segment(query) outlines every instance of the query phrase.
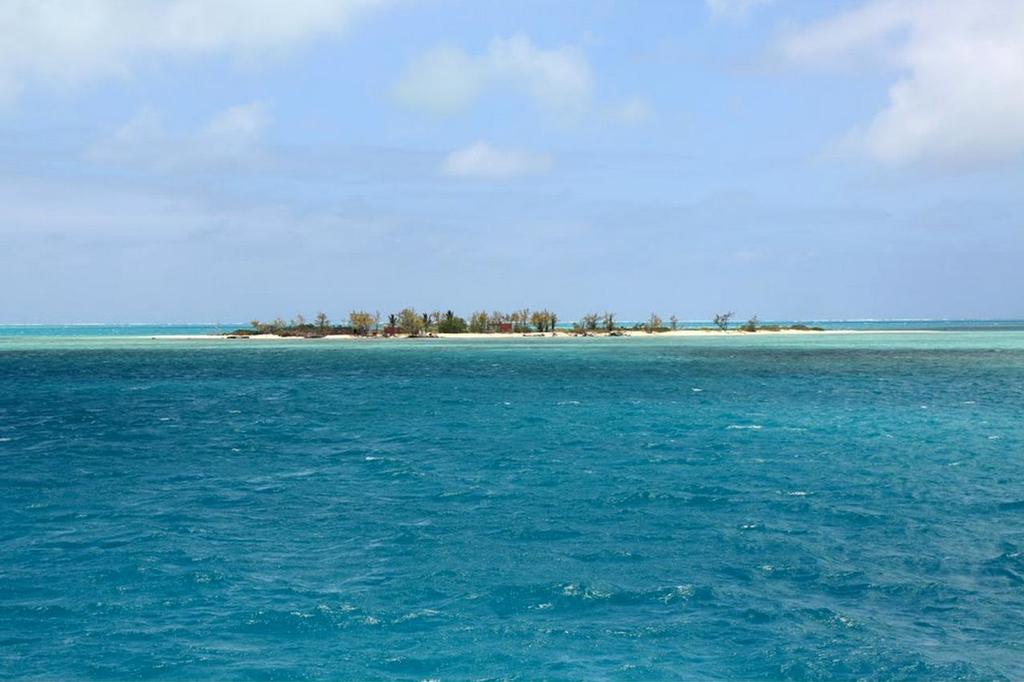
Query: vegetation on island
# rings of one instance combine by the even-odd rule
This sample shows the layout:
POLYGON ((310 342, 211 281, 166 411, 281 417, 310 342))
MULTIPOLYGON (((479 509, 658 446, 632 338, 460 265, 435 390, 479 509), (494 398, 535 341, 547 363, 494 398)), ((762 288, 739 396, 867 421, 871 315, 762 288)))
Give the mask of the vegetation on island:
MULTIPOLYGON (((654 312, 644 321, 627 325, 617 322, 615 312, 588 313, 568 325, 558 326, 559 317, 548 309, 532 310, 525 308, 509 312, 479 310, 470 314, 468 320, 456 314, 452 310, 424 312, 409 307, 383 317, 380 312, 353 310, 344 324, 334 324, 322 310, 309 322, 301 313, 289 321, 279 318, 269 322, 251 320, 249 328, 237 329, 227 335, 234 338, 261 335, 307 338, 321 338, 333 335, 428 338, 443 334, 475 333, 480 334, 562 334, 576 336, 592 336, 596 335, 621 336, 629 332, 653 334, 680 329, 680 321, 676 315, 670 316, 668 325, 654 312)), ((824 331, 821 327, 796 324, 785 326, 774 324, 764 325, 755 314, 745 323, 735 328, 742 332, 795 330, 810 331, 824 331)), ((701 330, 728 332, 734 312, 717 313, 712 317, 713 329, 702 326, 701 330)))
POLYGON ((722 331, 727 331, 729 323, 734 314, 731 310, 730 312, 716 314, 713 319, 713 324, 722 331))

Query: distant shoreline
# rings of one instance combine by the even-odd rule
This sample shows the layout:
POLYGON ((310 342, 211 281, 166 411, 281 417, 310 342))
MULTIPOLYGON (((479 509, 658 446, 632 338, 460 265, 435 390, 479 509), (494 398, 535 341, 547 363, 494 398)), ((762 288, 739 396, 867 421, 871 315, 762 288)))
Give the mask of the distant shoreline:
POLYGON ((378 342, 409 341, 476 340, 506 341, 532 339, 640 338, 647 339, 670 338, 749 338, 753 337, 861 335, 880 334, 911 334, 958 333, 949 330, 906 329, 902 330, 838 329, 815 330, 789 329, 750 332, 735 330, 722 331, 714 330, 687 329, 648 333, 641 331, 626 331, 616 334, 605 332, 595 332, 582 335, 565 332, 481 333, 435 333, 431 335, 409 337, 405 335, 385 336, 369 336, 346 334, 327 335, 319 337, 285 336, 270 334, 241 335, 237 334, 193 334, 141 335, 127 338, 162 340, 208 340, 269 342, 280 341, 373 343, 378 342))

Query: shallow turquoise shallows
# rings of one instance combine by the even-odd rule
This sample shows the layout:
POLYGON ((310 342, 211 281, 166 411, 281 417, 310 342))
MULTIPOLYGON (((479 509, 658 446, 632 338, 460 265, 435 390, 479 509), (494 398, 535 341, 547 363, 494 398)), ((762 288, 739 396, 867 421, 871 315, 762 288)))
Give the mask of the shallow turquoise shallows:
POLYGON ((908 334, 478 341, 189 341, 29 334, 0 337, 0 678, 331 679, 623 679, 1020 680, 1024 670, 1024 331, 959 331, 908 334))

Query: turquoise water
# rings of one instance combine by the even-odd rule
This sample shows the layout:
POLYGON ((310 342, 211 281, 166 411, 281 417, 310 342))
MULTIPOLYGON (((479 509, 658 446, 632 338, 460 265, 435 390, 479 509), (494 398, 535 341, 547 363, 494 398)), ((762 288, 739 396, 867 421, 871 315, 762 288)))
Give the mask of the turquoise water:
POLYGON ((1024 426, 1024 332, 946 333, 491 341, 291 342, 178 341, 49 334, 0 338, 0 678, 566 679, 1024 679, 1024 426))
MULTIPOLYGON (((227 322, 202 324, 68 324, 58 325, 0 325, 0 340, 18 338, 71 338, 96 337, 100 338, 146 336, 219 334, 250 327, 249 322, 227 322)), ((1020 320, 774 320, 762 320, 763 324, 779 324, 786 325, 801 323, 833 330, 873 330, 896 331, 920 330, 943 331, 1024 331, 1024 321, 1020 320)), ((712 321, 686 321, 678 323, 681 328, 704 328, 712 326, 712 321)), ((570 330, 573 322, 563 322, 558 325, 560 329, 570 330)), ((619 324, 628 327, 634 325, 633 321, 621 320, 619 324)), ((736 320, 732 326, 740 325, 744 320, 736 320)))
POLYGON ((103 338, 163 335, 185 335, 218 334, 229 332, 250 325, 245 323, 206 324, 75 324, 53 325, 0 325, 0 340, 31 337, 74 338, 96 337, 103 338))

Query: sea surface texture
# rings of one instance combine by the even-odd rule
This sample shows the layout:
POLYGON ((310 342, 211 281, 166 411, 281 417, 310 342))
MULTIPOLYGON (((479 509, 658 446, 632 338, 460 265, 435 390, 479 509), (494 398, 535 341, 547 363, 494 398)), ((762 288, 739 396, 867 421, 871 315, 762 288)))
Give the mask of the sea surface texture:
POLYGON ((0 342, 0 678, 231 679, 1024 680, 1024 331, 956 332, 714 338, 347 342, 170 341, 107 335, 10 335, 0 342))

